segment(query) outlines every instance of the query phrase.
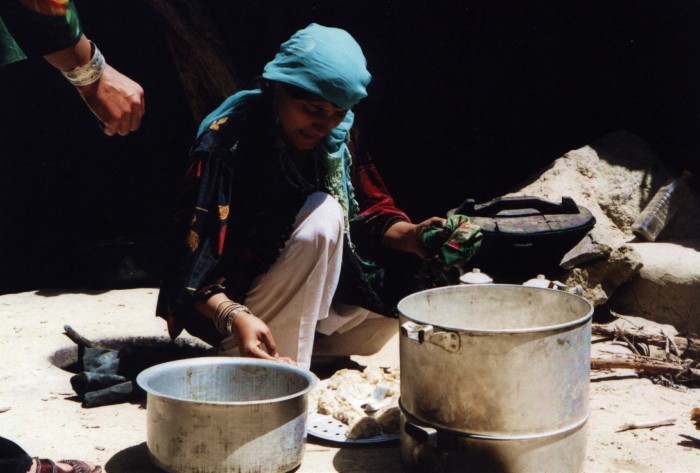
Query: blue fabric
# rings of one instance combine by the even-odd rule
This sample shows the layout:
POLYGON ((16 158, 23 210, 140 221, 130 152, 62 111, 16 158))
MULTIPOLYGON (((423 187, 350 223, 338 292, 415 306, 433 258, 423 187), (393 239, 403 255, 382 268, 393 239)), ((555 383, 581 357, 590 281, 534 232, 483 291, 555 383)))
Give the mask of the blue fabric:
MULTIPOLYGON (((197 132, 197 138, 201 137, 214 122, 223 118, 234 116, 237 112, 245 109, 248 99, 262 93, 260 89, 240 91, 224 100, 219 106, 202 120, 197 132)), ((349 132, 352 127, 354 120, 354 115, 352 111, 348 111, 342 122, 334 129, 330 133, 326 138, 323 143, 324 150, 330 154, 338 154, 345 155, 343 148, 349 132)))
POLYGON ((221 118, 228 117, 233 114, 234 110, 238 110, 242 109, 244 105, 250 97, 258 95, 262 93, 258 88, 254 90, 246 90, 240 91, 229 97, 223 102, 212 112, 203 119, 198 129, 197 138, 201 137, 214 122, 221 119, 221 118))
POLYGON ((359 45, 346 30, 331 28, 312 23, 304 29, 298 31, 286 42, 282 44, 279 53, 264 68, 263 78, 294 85, 318 95, 342 108, 349 110, 363 98, 367 96, 366 89, 372 78, 367 69, 367 62, 359 45))

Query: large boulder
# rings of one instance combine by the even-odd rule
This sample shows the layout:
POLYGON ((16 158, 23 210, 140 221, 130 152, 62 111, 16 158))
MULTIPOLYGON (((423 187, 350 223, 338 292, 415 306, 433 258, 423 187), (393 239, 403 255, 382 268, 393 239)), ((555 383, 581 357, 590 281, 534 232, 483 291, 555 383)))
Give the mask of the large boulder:
POLYGON ((682 240, 672 242, 634 243, 630 244, 641 257, 644 265, 639 272, 617 290, 610 302, 612 309, 619 313, 632 314, 661 323, 673 325, 681 334, 700 334, 700 239, 682 240))
POLYGON ((697 244, 677 243, 700 237, 700 197, 691 189, 676 216, 659 235, 658 243, 639 243, 631 232, 632 224, 660 186, 672 176, 641 138, 624 130, 608 135, 582 148, 570 151, 525 183, 510 195, 531 195, 558 202, 564 196, 571 196, 579 205, 589 209, 596 219, 596 225, 581 243, 562 261, 565 271, 558 275, 566 285, 582 285, 584 296, 597 306, 609 301, 621 285, 625 288, 616 307, 655 320, 678 323, 685 327, 697 327, 697 323, 689 322, 683 318, 700 319, 700 307, 697 282, 700 275, 697 244), (639 294, 649 295, 663 292, 669 297, 661 297, 653 301, 638 298, 639 294), (679 271, 681 259, 685 267, 679 271))

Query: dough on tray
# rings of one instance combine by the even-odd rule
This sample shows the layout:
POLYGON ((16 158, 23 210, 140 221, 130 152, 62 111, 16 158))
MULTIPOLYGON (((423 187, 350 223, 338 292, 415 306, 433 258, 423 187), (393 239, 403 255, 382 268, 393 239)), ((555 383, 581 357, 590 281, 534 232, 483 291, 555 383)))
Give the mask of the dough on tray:
POLYGON ((397 405, 392 406, 383 408, 383 409, 377 412, 376 417, 381 427, 382 432, 386 434, 398 434, 400 430, 400 411, 397 405))
POLYGON ((368 367, 362 372, 357 370, 343 369, 338 371, 318 388, 311 392, 309 398, 309 411, 331 416, 337 420, 347 425, 346 439, 355 440, 369 438, 384 434, 395 434, 399 432, 399 411, 398 407, 400 380, 398 368, 382 368, 368 367), (378 411, 368 413, 363 410, 370 400, 376 388, 380 384, 386 387, 386 393, 381 407, 378 411))
POLYGON ((364 416, 356 422, 350 425, 346 433, 346 438, 353 440, 364 439, 382 435, 382 428, 380 423, 376 418, 369 416, 364 416))

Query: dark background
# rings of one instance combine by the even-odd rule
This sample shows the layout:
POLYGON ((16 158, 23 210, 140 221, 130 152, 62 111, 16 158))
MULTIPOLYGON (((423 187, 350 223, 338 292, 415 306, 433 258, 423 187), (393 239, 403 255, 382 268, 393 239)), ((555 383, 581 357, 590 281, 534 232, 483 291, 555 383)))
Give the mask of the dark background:
MULTIPOLYGON (((242 86, 247 88, 291 33, 311 22, 348 29, 363 47, 373 76, 369 97, 356 107, 357 122, 398 205, 416 220, 444 213, 470 196, 480 202, 502 195, 564 153, 613 131, 626 128, 644 139, 673 173, 688 168, 698 176, 700 101, 700 8, 697 1, 496 2, 492 1, 286 0, 249 1, 211 0, 207 4, 230 53, 242 86)), ((116 286, 121 284, 153 282, 153 267, 157 267, 162 233, 170 219, 186 157, 196 129, 170 55, 160 17, 142 1, 76 0, 86 33, 99 46, 110 64, 145 87, 147 111, 140 131, 125 137, 106 138, 72 87, 42 59, 32 59, 0 70, 0 293, 48 287, 116 286), (147 273, 134 272, 129 281, 114 273, 115 267, 123 266, 125 254, 147 273)))

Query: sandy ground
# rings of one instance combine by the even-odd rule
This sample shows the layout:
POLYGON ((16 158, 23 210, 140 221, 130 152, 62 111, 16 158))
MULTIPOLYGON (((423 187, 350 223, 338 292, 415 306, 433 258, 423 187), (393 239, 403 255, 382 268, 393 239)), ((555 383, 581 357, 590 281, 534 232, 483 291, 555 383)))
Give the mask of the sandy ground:
MULTIPOLYGON (((153 315, 157 289, 140 288, 102 292, 64 292, 40 291, 0 296, 0 435, 14 440, 32 455, 54 458, 76 458, 94 461, 103 465, 108 473, 135 473, 160 471, 149 464, 146 442, 146 408, 138 402, 86 409, 76 400, 69 381, 72 373, 56 367, 49 359, 58 351, 75 345, 63 334, 63 325, 68 324, 88 338, 105 340, 123 337, 166 337, 164 322, 153 315)), ((700 404, 700 390, 680 391, 656 385, 626 370, 604 373, 593 373, 591 387, 591 411, 585 472, 600 472, 680 473, 700 471, 700 434, 690 420, 689 411, 700 404), (658 421, 676 418, 674 426, 616 432, 624 423, 658 421)), ((319 443, 310 438, 303 462, 297 472, 402 472, 398 443, 350 448, 319 443)), ((381 353, 369 359, 357 357, 356 361, 364 365, 393 366, 398 365, 398 338, 394 338, 381 353)))

